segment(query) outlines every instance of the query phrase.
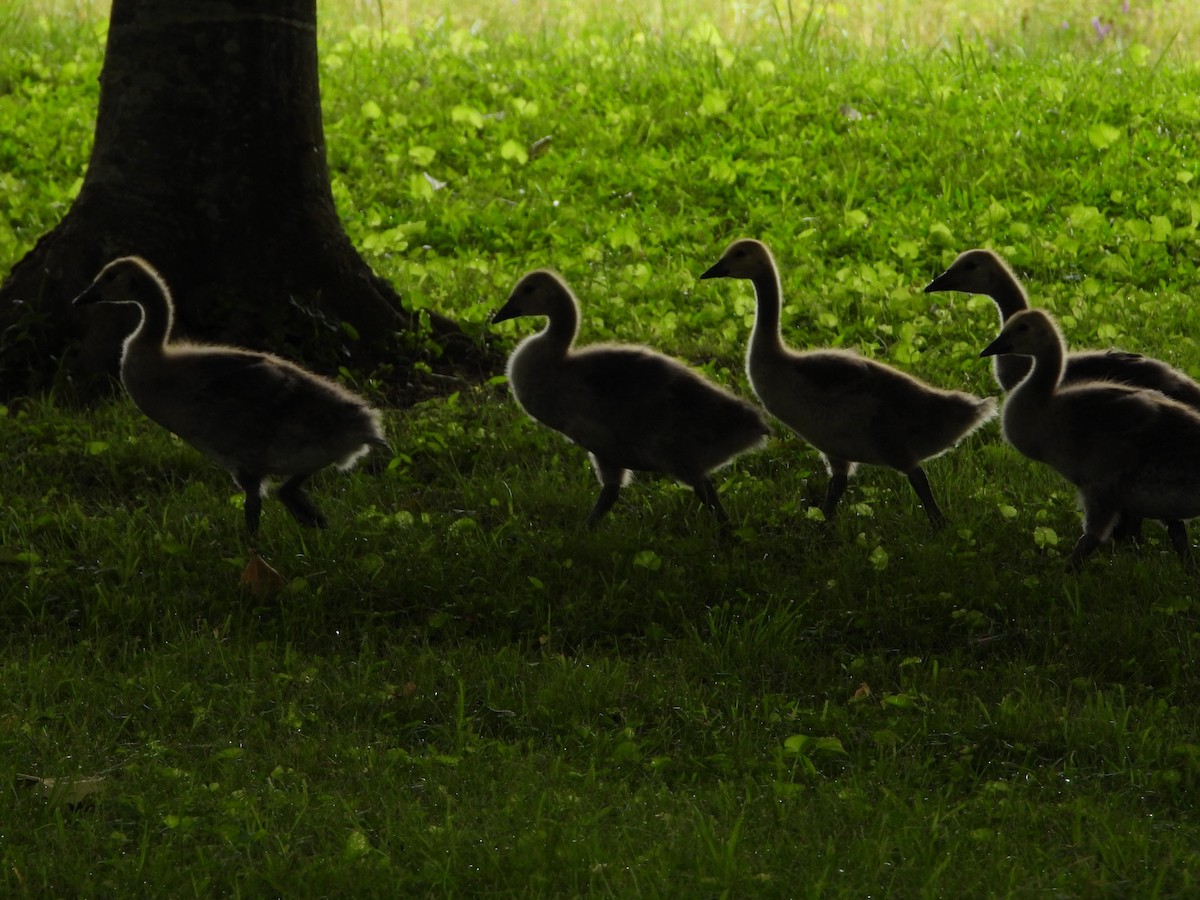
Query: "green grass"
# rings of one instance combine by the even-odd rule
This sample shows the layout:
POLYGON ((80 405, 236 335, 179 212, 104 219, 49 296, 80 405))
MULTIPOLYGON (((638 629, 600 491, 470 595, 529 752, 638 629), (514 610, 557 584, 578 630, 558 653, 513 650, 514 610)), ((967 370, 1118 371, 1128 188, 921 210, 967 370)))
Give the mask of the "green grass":
MULTIPOLYGON (((825 482, 816 453, 786 434, 717 478, 738 535, 724 540, 682 486, 640 478, 596 533, 580 526, 597 489, 581 451, 524 419, 498 383, 386 413, 397 457, 377 454, 352 475, 322 474, 313 489, 332 527, 305 533, 268 500, 262 549, 290 583, 272 598, 244 592, 236 490, 226 475, 117 399, 93 411, 70 410, 51 398, 12 398, 0 418, 0 782, 0 893, 18 896, 317 895, 1190 896, 1200 880, 1200 718, 1197 713, 1200 594, 1154 526, 1141 550, 1101 551, 1077 577, 1062 570, 1079 522, 1069 487, 1004 446, 994 425, 928 467, 952 526, 934 536, 902 476, 867 469, 850 485, 842 518, 828 531, 808 515, 825 482), (19 777, 103 777, 101 791, 72 806, 69 786, 47 796, 19 777)), ((675 6, 587 8, 578 20, 529 4, 526 19, 421 18, 400 4, 349 4, 321 26, 326 127, 340 210, 355 241, 411 303, 445 311, 505 348, 531 327, 485 324, 523 270, 553 264, 584 301, 584 339, 642 340, 681 356, 744 393, 740 361, 753 307, 747 286, 696 281, 734 235, 767 239, 783 266, 788 337, 797 345, 849 345, 944 385, 995 393, 979 351, 997 330, 990 300, 920 292, 959 250, 984 243, 1003 251, 1077 344, 1144 349, 1199 375, 1197 133, 1196 15, 1171 3, 1051 10, 1019 27, 1016 7, 933 3, 855 19, 856 5, 818 5, 820 20, 713 10, 726 41, 675 6), (1092 14, 1114 22, 1104 39, 1089 31, 1092 14)), ((89 7, 58 4, 44 25, 10 11, 0 16, 0 268, 7 269, 63 212, 86 162, 103 33, 89 7)))

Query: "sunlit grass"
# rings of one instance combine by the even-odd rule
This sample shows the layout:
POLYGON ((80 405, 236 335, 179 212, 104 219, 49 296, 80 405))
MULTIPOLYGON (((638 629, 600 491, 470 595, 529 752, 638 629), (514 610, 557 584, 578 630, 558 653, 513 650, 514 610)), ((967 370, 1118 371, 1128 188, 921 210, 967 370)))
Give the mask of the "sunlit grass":
POLYGON ((710 0, 617 0, 613 3, 594 0, 568 4, 555 1, 473 0, 443 4, 387 0, 331 0, 321 6, 322 15, 338 24, 350 21, 375 27, 417 29, 442 20, 454 27, 523 32, 577 33, 623 23, 651 33, 684 33, 711 26, 733 44, 778 37, 812 47, 827 42, 870 49, 931 47, 962 40, 982 39, 998 45, 1085 49, 1122 47, 1139 42, 1160 50, 1173 46, 1180 55, 1193 55, 1200 15, 1194 5, 1172 0, 1137 2, 1101 0, 1088 4, 1065 0, 1033 4, 1020 0, 922 0, 842 0, 776 0, 772 2, 714 2, 710 0))
MULTIPOLYGON (((361 25, 379 31, 420 30, 436 25, 494 32, 566 34, 607 29, 617 24, 655 34, 683 34, 712 27, 730 43, 739 44, 767 39, 781 39, 812 48, 827 43, 853 48, 914 50, 955 44, 960 39, 1028 49, 1117 51, 1137 43, 1184 58, 1195 58, 1200 32, 1200 8, 1182 0, 1094 0, 1090 3, 1062 0, 1034 3, 1023 0, 705 0, 525 0, 318 0, 318 15, 326 34, 361 25)), ((35 19, 45 17, 61 21, 98 22, 106 17, 109 4, 100 0, 6 0, 0 7, 0 17, 35 19)))

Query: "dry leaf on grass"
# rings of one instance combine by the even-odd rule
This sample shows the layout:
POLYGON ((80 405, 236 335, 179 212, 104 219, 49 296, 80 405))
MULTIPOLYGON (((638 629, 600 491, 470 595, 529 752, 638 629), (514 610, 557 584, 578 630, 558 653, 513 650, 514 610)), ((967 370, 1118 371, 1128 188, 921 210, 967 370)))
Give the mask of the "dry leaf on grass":
POLYGON ((60 777, 41 777, 25 774, 18 774, 17 778, 31 787, 35 793, 45 798, 50 804, 75 807, 107 788, 108 776, 88 776, 76 775, 60 777))
POLYGON ((281 590, 288 583, 278 572, 262 559, 256 551, 251 550, 249 562, 240 577, 240 584, 248 588, 255 594, 260 596, 273 594, 281 590))

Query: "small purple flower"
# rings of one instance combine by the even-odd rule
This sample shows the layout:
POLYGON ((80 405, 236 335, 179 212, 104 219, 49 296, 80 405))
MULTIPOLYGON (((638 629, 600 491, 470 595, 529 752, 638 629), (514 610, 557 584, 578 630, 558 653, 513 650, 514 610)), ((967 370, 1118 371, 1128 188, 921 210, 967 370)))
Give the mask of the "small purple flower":
POLYGON ((1091 24, 1098 38, 1103 39, 1108 35, 1112 28, 1111 24, 1103 20, 1098 16, 1091 18, 1091 24))
POLYGON ((1122 13, 1127 14, 1130 12, 1130 8, 1131 6, 1129 0, 1124 0, 1121 7, 1122 13))

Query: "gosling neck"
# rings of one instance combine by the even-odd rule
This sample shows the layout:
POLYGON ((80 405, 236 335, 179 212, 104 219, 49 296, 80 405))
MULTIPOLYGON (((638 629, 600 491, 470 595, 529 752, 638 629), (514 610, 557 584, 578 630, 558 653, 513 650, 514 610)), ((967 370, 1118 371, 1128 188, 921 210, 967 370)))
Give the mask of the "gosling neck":
MULTIPOLYGON (((1001 326, 1016 313, 1028 308, 1027 296, 1017 279, 1003 267, 997 274, 997 282, 989 294, 998 308, 1001 326)), ((1003 355, 993 359, 993 371, 996 379, 1002 389, 1007 392, 1013 390, 1026 376, 1030 371, 1031 361, 1027 356, 1003 355)))
POLYGON ((149 289, 134 301, 141 311, 141 321, 125 341, 124 348, 124 359, 128 361, 129 355, 144 356, 162 356, 173 325, 173 311, 170 297, 165 288, 161 289, 149 289))
POLYGON ((997 273, 996 282, 989 293, 999 310, 1001 325, 1018 312, 1027 309, 1029 305, 1025 291, 1014 275, 1003 266, 997 273))
POLYGON ((548 317, 548 324, 539 337, 539 343, 565 356, 570 350, 577 336, 580 315, 578 302, 569 290, 564 290, 556 299, 548 317))
MULTIPOLYGON (((1021 404, 1031 402, 1045 402, 1051 398, 1060 384, 1064 370, 1065 352, 1061 342, 1057 341, 1032 359, 1032 369, 1028 376, 1023 379, 1012 392, 1010 402, 1021 404)), ((1017 357, 1028 363, 1029 357, 1017 357)))
POLYGON ((778 270, 773 266, 768 266, 751 278, 756 297, 756 310, 755 321, 750 340, 750 352, 755 355, 770 354, 779 354, 784 349, 781 334, 781 288, 778 270))

